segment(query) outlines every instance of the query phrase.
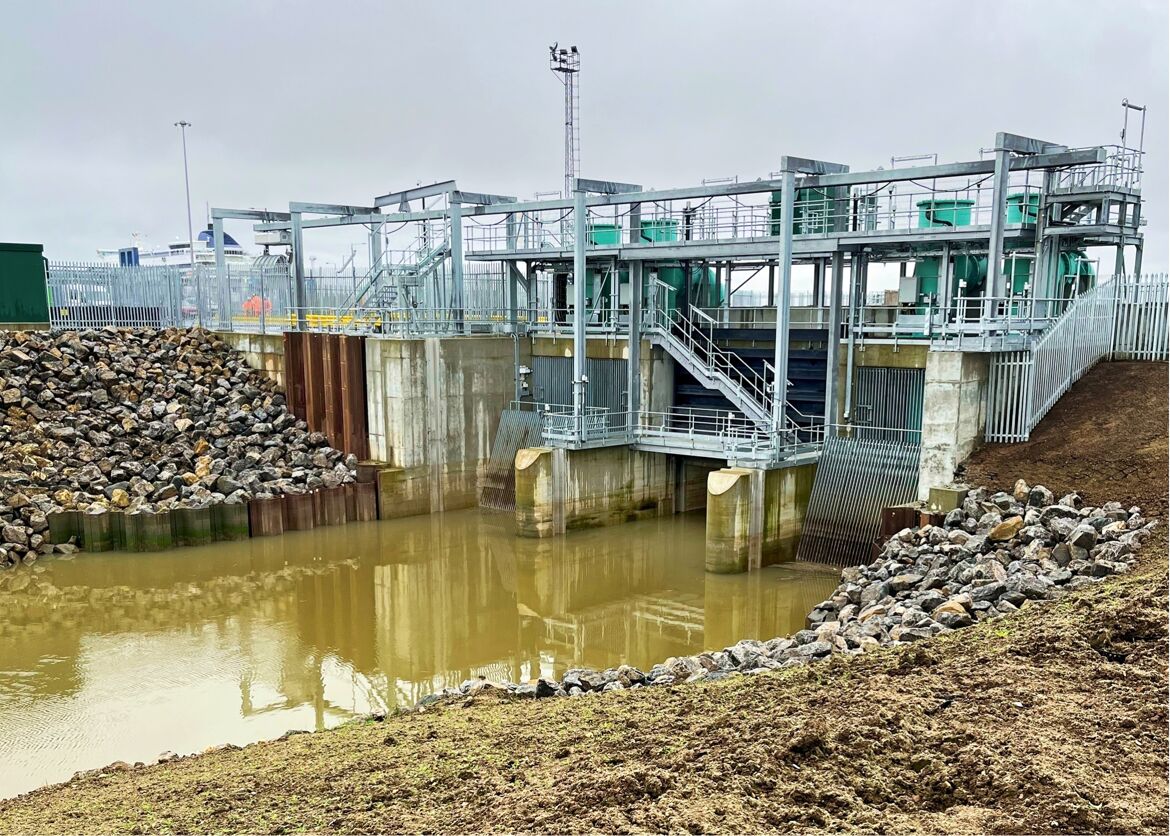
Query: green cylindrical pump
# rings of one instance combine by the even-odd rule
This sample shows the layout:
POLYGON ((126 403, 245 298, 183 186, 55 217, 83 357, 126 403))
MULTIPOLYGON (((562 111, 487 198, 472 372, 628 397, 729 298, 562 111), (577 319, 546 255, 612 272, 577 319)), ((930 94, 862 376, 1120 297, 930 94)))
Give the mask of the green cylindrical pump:
MULTIPOLYGON (((832 232, 844 227, 843 219, 839 219, 834 209, 838 188, 802 188, 795 191, 794 205, 793 234, 822 234, 832 232)), ((770 214, 770 234, 777 235, 781 234, 782 200, 782 191, 773 191, 769 200, 770 214)))
POLYGON ((931 199, 919 201, 916 204, 919 211, 918 228, 970 226, 971 222, 972 209, 975 201, 967 199, 931 199))
POLYGON ((1020 192, 1008 195, 1006 200, 1007 204, 1006 223, 1011 224, 1035 224, 1038 219, 1040 196, 1038 192, 1020 192))

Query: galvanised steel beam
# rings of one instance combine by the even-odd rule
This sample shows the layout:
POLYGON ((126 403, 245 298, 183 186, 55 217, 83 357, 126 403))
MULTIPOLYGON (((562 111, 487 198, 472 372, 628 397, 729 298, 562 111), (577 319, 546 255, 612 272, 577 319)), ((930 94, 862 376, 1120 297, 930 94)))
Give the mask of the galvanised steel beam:
MULTIPOLYGON (((785 164, 786 169, 782 177, 778 270, 778 288, 776 298, 776 331, 774 349, 774 369, 772 416, 772 425, 777 432, 783 427, 787 400, 788 378, 789 327, 791 296, 791 281, 793 246, 793 227, 796 173, 795 168, 785 164)), ((783 158, 782 162, 789 163, 789 158, 783 158)))
POLYGON ((585 373, 586 365, 586 246, 587 226, 586 193, 580 190, 575 193, 573 269, 574 292, 573 331, 573 404, 578 438, 582 441, 584 432, 587 378, 585 373))
POLYGON ((290 202, 290 212, 305 214, 343 215, 341 216, 378 213, 377 207, 368 207, 348 205, 290 202))
POLYGON ((373 204, 377 208, 397 203, 400 211, 408 213, 410 201, 446 194, 456 190, 456 180, 450 180, 390 193, 376 197, 373 204))
MULTIPOLYGON (((974 161, 876 171, 864 171, 806 177, 798 182, 798 188, 862 185, 925 179, 942 179, 956 177, 985 175, 994 173, 994 160, 974 161)), ((1035 170, 1101 163, 1105 162, 1107 151, 1101 147, 1013 158, 1010 167, 1012 171, 1035 170)))
POLYGON ((1033 155, 1068 151, 1067 146, 1061 144, 1049 142, 1006 132, 1000 132, 996 134, 995 150, 1005 150, 1016 154, 1033 155))
POLYGON ((291 233, 294 274, 294 291, 297 310, 297 330, 302 331, 307 330, 307 323, 305 307, 307 303, 307 298, 305 282, 303 236, 300 212, 291 211, 291 233))
POLYGON ((262 209, 237 209, 212 207, 210 211, 211 219, 233 219, 266 221, 291 221, 291 213, 262 209))
MULTIPOLYGON (((850 252, 860 247, 872 250, 879 261, 882 248, 941 246, 945 242, 981 244, 989 239, 989 227, 985 225, 958 228, 938 227, 897 231, 856 232, 836 233, 832 236, 818 235, 794 236, 792 250, 794 259, 831 256, 836 251, 850 252)), ((664 261, 668 260, 775 259, 778 235, 723 243, 701 241, 673 243, 669 245, 648 243, 615 247, 590 247, 587 252, 590 258, 618 258, 624 260, 664 261)), ((573 258, 573 250, 528 249, 524 250, 467 253, 467 260, 486 261, 520 260, 567 261, 573 258)), ((1005 226, 1004 238, 1020 245, 1028 245, 1035 238, 1032 226, 1005 226)), ((1067 230, 1085 229, 1100 230, 1102 227, 1068 227, 1067 230)))
MULTIPOLYGON (((911 168, 809 175, 798 178, 797 188, 844 186, 888 183, 922 179, 937 179, 994 174, 994 160, 982 160, 911 168)), ((782 179, 763 179, 750 182, 615 194, 596 194, 586 197, 587 207, 753 194, 780 190, 783 185, 782 179)), ((446 210, 431 210, 378 214, 375 209, 309 204, 296 204, 302 206, 349 210, 335 213, 344 217, 303 220, 303 228, 311 228, 366 223, 422 221, 446 217, 446 210)), ((1100 147, 1011 158, 1011 171, 1035 170, 1104 163, 1106 158, 1106 149, 1100 147)), ((497 204, 465 206, 464 216, 475 216, 573 209, 573 199, 554 199, 497 204)), ((257 224, 254 231, 277 231, 290 229, 290 223, 277 220, 257 224)), ((310 208, 302 212, 316 213, 310 208)), ((279 213, 271 213, 275 219, 279 213)))
POLYGON ((825 433, 828 434, 830 426, 837 423, 838 411, 839 364, 842 297, 842 288, 844 277, 844 252, 835 252, 832 257, 832 264, 830 272, 830 281, 828 335, 826 365, 826 395, 824 413, 825 433))
POLYGON ((782 156, 780 170, 784 172, 791 172, 809 175, 838 174, 849 172, 849 166, 825 161, 789 156, 782 156))
MULTIPOLYGON (((797 179, 797 188, 877 184, 914 180, 986 175, 994 172, 994 160, 974 161, 898 169, 818 174, 804 176, 797 179)), ((649 202, 752 194, 782 190, 782 178, 771 178, 748 182, 613 194, 595 194, 587 197, 587 207, 621 205, 635 202, 649 202)), ((1014 158, 1011 162, 1011 170, 1034 170, 1100 163, 1106 160, 1105 148, 1094 148, 1014 158)), ((496 214, 573 208, 573 201, 561 199, 482 207, 466 214, 496 214)))
MULTIPOLYGON (((988 279, 985 283, 985 295, 989 298, 985 305, 985 315, 990 319, 996 315, 995 302, 991 300, 1006 297, 1002 260, 1004 248, 1004 225, 1006 218, 1006 196, 1009 184, 1011 152, 1005 148, 997 147, 995 154, 992 190, 991 215, 988 243, 988 279)), ((999 134, 997 140, 1002 139, 1003 134, 999 134)))
POLYGON ((513 204, 517 202, 517 197, 460 191, 454 191, 451 195, 452 199, 467 205, 478 205, 489 206, 501 204, 513 204))
POLYGON ((643 188, 639 185, 618 182, 584 178, 575 178, 576 190, 592 193, 609 195, 635 193, 642 192, 643 188))

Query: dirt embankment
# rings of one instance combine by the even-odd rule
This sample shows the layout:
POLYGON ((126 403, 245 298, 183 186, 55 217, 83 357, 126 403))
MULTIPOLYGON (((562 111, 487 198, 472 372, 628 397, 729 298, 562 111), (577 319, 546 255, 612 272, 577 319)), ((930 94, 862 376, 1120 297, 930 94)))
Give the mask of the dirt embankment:
MULTIPOLYGON (((321 831, 777 831, 842 830, 956 832, 1167 832, 1167 560, 1164 529, 1133 572, 1072 593, 1056 602, 1032 602, 1010 615, 914 645, 753 677, 561 700, 494 702, 482 697, 430 711, 176 761, 143 770, 111 771, 0 803, 0 832, 321 831)), ((1060 490, 1081 488, 1092 501, 1134 501, 1163 516, 1166 491, 1166 367, 1102 366, 1081 383, 1028 445, 980 451, 970 472, 1009 489, 1016 476, 1060 490), (1107 398, 1092 389, 1117 386, 1107 398), (1079 415, 1068 403, 1091 405, 1079 415)))
POLYGON ((1019 444, 990 444, 976 451, 967 463, 964 477, 968 482, 1010 490, 1015 479, 1023 478, 1031 484, 1044 484, 1059 496, 1074 489, 1082 492, 1089 503, 1111 501, 1140 505, 1147 516, 1165 518, 1167 508, 1168 413, 1168 368, 1166 363, 1119 362, 1098 364, 1055 405, 1026 442, 1019 444))

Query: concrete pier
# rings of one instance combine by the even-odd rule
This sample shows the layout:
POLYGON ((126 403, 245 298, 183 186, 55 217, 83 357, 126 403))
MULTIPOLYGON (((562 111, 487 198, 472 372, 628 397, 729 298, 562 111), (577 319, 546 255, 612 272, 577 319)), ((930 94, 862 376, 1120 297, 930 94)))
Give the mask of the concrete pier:
POLYGON ((922 449, 919 474, 919 499, 926 500, 932 487, 952 483, 956 466, 971 454, 983 436, 986 420, 986 394, 989 370, 987 353, 932 351, 927 353, 923 404, 922 449))
POLYGON ((795 558, 800 533, 811 492, 816 465, 811 463, 796 467, 768 470, 735 467, 714 471, 708 477, 706 548, 706 570, 715 573, 736 573, 795 558))
POLYGON ((515 346, 511 337, 484 336, 443 338, 433 337, 410 340, 369 338, 366 342, 366 373, 370 458, 394 469, 380 473, 378 481, 383 519, 476 507, 479 470, 488 460, 502 411, 515 396, 515 346))
POLYGON ((542 447, 521 449, 516 455, 516 511, 517 533, 528 537, 550 537, 575 529, 611 525, 632 520, 671 514, 674 506, 674 466, 669 456, 659 453, 640 452, 623 446, 576 450, 542 447))

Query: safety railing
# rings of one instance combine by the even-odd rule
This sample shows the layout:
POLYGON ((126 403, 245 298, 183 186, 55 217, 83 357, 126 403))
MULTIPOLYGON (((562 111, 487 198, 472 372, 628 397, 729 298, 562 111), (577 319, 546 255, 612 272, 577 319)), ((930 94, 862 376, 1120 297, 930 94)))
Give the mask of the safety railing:
MULTIPOLYGON (((990 225, 995 209, 990 175, 902 182, 836 188, 799 190, 790 222, 795 236, 827 236, 858 233, 921 232, 990 225)), ((627 205, 588 208, 586 250, 636 246, 676 246, 687 243, 760 240, 778 237, 783 227, 777 193, 711 196, 695 207, 688 201, 656 201, 652 208, 642 205, 636 218, 627 205)), ((515 251, 567 251, 574 248, 570 208, 513 213, 510 222, 470 222, 464 229, 464 251, 482 254, 515 251)), ((1009 173, 1008 225, 1036 223, 1035 208, 1039 202, 1041 173, 1022 171, 1009 173)), ((1085 178, 1117 177, 1128 169, 1120 162, 1080 175, 1085 178)))
POLYGON ((770 409, 771 397, 771 387, 768 381, 740 357, 719 347, 715 342, 709 328, 705 331, 700 325, 679 311, 665 311, 658 307, 647 310, 646 325, 648 329, 655 330, 675 340, 710 374, 723 376, 766 414, 770 409))
POLYGON ((815 455, 823 441, 823 427, 817 426, 799 433, 794 429, 774 432, 738 413, 722 410, 680 407, 670 411, 648 411, 626 412, 588 406, 581 415, 568 405, 541 404, 537 408, 541 418, 542 439, 551 444, 571 447, 604 444, 636 444, 677 453, 692 453, 765 466, 803 455, 815 455))
POLYGON ((405 337, 450 334, 512 333, 514 329, 527 327, 527 311, 520 310, 515 313, 506 308, 494 307, 488 308, 478 307, 462 309, 403 306, 366 307, 352 308, 311 306, 289 309, 293 322, 302 313, 307 330, 333 333, 370 334, 405 337))
POLYGON ((417 239, 412 247, 402 250, 385 250, 357 284, 352 293, 338 306, 346 310, 366 306, 384 296, 387 290, 394 292, 401 286, 415 286, 451 253, 449 242, 444 236, 433 243, 431 239, 417 239))
POLYGON ((1070 302, 1046 331, 1021 350, 1000 352, 991 356, 988 387, 988 414, 984 439, 989 441, 1010 442, 1027 440, 1032 430, 1062 396, 1092 365, 1105 358, 1159 360, 1170 359, 1168 320, 1170 316, 1170 283, 1165 275, 1155 276, 1119 276, 1090 289, 1070 302))
POLYGON ((1144 152, 1139 150, 1115 145, 1106 146, 1107 156, 1104 163, 1077 166, 1058 172, 1056 179, 1056 188, 1074 191, 1079 190, 1123 189, 1128 190, 1138 190, 1141 186, 1144 152))

